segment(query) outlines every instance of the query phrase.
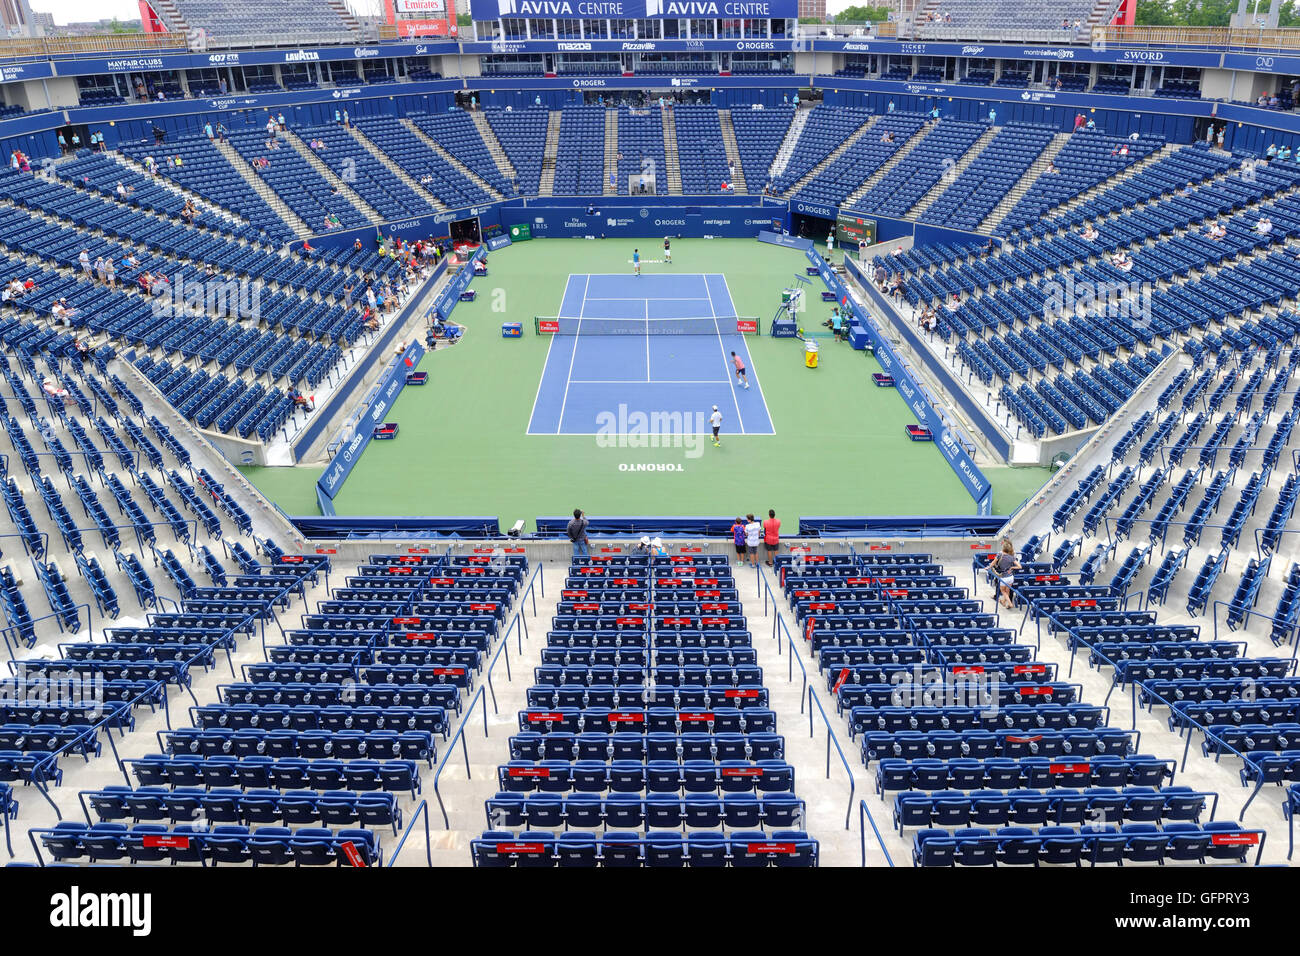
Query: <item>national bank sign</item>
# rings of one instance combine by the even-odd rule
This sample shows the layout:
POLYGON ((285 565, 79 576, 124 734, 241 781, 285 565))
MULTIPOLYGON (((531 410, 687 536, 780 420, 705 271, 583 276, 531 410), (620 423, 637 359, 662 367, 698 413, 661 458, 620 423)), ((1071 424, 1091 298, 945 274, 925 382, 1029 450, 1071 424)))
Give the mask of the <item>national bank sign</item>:
POLYGON ((471 0, 471 15, 474 20, 489 21, 505 18, 566 19, 729 18, 772 19, 793 18, 797 16, 797 0, 471 0))

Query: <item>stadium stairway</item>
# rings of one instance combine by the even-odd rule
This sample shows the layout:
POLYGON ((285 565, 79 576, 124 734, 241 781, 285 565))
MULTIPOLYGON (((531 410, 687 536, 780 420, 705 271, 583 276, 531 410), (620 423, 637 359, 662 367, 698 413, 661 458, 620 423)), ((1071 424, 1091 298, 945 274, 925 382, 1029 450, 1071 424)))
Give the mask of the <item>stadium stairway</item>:
POLYGON ((992 140, 997 136, 998 128, 990 126, 980 137, 973 146, 962 155, 955 164, 906 214, 904 218, 916 220, 932 205, 952 182, 956 181, 971 163, 975 161, 992 140))
POLYGON ((834 149, 810 170, 786 190, 785 194, 787 198, 795 196, 806 186, 818 178, 822 172, 831 166, 860 139, 867 134, 880 119, 880 115, 873 115, 843 140, 841 144, 834 149))
POLYGON ((1043 173, 1070 139, 1070 133, 1057 133, 1028 170, 977 227, 976 231, 983 233, 991 232, 1006 216, 1043 173))
POLYGON ((844 205, 852 207, 875 187, 895 166, 904 161, 914 148, 923 141, 928 133, 938 125, 938 121, 928 119, 914 134, 903 142, 886 161, 846 198, 844 205))
POLYGON ((176 4, 175 0, 159 0, 154 6, 156 11, 167 23, 173 32, 188 34, 190 29, 189 25, 176 4))
POLYGON ((784 172, 789 163, 813 108, 800 106, 795 112, 785 136, 775 155, 767 177, 769 181, 775 179, 784 172))
POLYGON ((228 142, 221 140, 213 140, 215 147, 230 165, 299 238, 304 238, 314 233, 308 224, 289 207, 262 178, 254 173, 249 165, 228 142))
POLYGON ((602 185, 603 195, 618 195, 623 187, 618 181, 619 157, 619 109, 605 109, 604 138, 604 167, 602 185))
POLYGON ((509 182, 514 182, 517 177, 517 172, 495 133, 484 111, 480 110, 473 110, 470 114, 472 120, 475 125, 489 152, 501 173, 509 182))
POLYGON ((748 189, 738 147, 730 109, 719 108, 718 113, 718 118, 723 142, 728 162, 735 168, 736 172, 732 186, 733 192, 737 194, 748 194, 748 189))
POLYGON ((677 145, 676 124, 674 111, 670 109, 660 109, 661 122, 662 126, 666 172, 668 180, 668 194, 673 195, 682 195, 683 190, 679 155, 677 145))
POLYGON ((450 152, 420 128, 418 124, 409 118, 402 118, 399 122, 466 178, 485 192, 493 201, 500 200, 505 198, 500 191, 463 163, 450 152))
POLYGON ((413 192, 429 203, 434 209, 440 212, 445 211, 447 207, 442 201, 409 176, 410 175, 383 150, 363 133, 355 123, 347 128, 350 135, 413 192))
POLYGON ((549 113, 542 164, 542 171, 539 192, 541 196, 552 196, 556 169, 556 160, 559 148, 562 112, 558 110, 553 110, 549 113))
POLYGON ((385 217, 366 201, 339 176, 292 130, 279 132, 279 139, 289 145, 328 183, 332 186, 373 224, 383 221, 385 217))

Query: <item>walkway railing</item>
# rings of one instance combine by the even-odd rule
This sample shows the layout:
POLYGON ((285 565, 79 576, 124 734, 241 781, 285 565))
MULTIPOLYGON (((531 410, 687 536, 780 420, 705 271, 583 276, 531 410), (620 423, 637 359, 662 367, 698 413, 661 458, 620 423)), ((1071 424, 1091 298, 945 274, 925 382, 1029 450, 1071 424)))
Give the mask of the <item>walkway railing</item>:
POLYGON ((421 800, 412 813, 410 819, 399 840, 388 862, 389 867, 395 866, 398 858, 417 821, 422 818, 424 823, 425 843, 427 865, 432 868, 431 841, 428 806, 426 800, 421 800))
POLYGON ((874 833, 878 844, 890 868, 895 865, 884 843, 883 838, 876 824, 868 806, 866 798, 859 801, 859 802, 859 824, 862 867, 867 866, 866 857, 865 822, 869 822, 874 833))

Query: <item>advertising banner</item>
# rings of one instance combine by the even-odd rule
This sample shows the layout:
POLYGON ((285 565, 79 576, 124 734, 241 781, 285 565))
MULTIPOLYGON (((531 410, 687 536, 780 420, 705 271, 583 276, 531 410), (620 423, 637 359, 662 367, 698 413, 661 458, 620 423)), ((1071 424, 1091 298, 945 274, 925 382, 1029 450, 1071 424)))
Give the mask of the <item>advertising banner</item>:
POLYGON ((471 17, 477 21, 526 18, 545 19, 790 19, 798 17, 798 0, 470 0, 471 17))
POLYGON ((374 391, 371 403, 362 415, 352 434, 337 451, 317 483, 319 491, 331 500, 335 497, 371 440, 375 428, 382 424, 406 383, 406 375, 418 364, 424 353, 423 344, 417 339, 411 342, 401 356, 382 375, 374 391))

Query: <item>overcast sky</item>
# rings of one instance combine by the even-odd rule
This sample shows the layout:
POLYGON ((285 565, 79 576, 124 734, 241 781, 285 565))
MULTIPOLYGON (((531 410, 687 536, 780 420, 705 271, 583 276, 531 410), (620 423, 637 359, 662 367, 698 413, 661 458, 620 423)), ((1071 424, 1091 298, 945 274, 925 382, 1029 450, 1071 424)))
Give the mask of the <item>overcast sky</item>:
MULTIPOLYGON (((53 12, 56 23, 63 24, 74 22, 91 21, 116 17, 123 20, 138 19, 139 9, 136 0, 29 0, 31 8, 36 11, 53 12)), ((379 6, 371 0, 348 0, 350 6, 358 10, 365 11, 379 6)), ((833 14, 851 4, 851 0, 828 0, 828 10, 833 14)), ((274 0, 270 0, 269 7, 274 8, 274 0)))

